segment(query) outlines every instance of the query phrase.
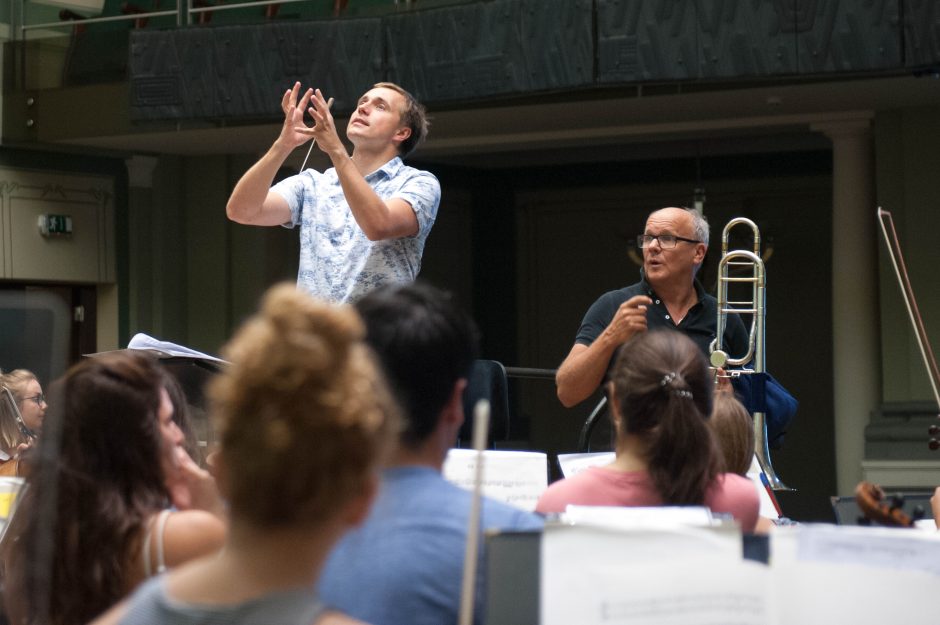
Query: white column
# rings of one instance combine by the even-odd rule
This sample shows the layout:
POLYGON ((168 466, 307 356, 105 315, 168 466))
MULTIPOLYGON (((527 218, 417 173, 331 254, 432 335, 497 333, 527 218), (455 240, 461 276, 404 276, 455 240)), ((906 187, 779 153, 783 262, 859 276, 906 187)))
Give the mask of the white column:
POLYGON ((881 399, 880 356, 879 346, 876 217, 872 139, 869 114, 858 119, 816 123, 812 129, 823 133, 832 140, 833 148, 832 278, 834 412, 837 482, 838 494, 851 493, 862 478, 861 463, 864 457, 864 430, 881 399))

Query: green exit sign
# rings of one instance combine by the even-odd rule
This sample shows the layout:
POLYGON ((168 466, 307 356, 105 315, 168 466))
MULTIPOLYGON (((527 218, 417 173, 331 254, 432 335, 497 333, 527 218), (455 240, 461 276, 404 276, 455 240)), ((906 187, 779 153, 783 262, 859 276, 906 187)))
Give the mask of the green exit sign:
POLYGON ((48 214, 39 216, 39 227, 40 231, 43 236, 67 236, 72 234, 72 218, 68 215, 62 215, 48 214))

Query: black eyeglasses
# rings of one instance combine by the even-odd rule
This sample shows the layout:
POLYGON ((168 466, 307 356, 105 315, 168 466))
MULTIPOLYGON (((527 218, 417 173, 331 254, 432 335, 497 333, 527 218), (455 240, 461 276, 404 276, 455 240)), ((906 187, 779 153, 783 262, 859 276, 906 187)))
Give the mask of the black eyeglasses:
POLYGON ((40 407, 45 401, 45 397, 43 393, 38 394, 30 397, 26 397, 21 401, 34 401, 40 407))
POLYGON ((674 235, 669 234, 653 235, 643 234, 637 236, 637 245, 641 248, 646 248, 650 246, 654 240, 658 240, 662 249, 671 249, 675 247, 678 241, 680 241, 697 244, 702 242, 699 240, 695 240, 674 235))

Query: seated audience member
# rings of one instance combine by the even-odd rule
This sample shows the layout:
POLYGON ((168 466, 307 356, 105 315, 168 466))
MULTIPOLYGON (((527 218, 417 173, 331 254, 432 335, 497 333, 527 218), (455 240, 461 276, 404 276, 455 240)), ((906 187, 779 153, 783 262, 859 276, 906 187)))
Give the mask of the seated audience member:
MULTIPOLYGON (((320 591, 323 601, 357 618, 378 625, 437 625, 458 622, 465 546, 472 494, 445 480, 440 471, 449 448, 453 446, 464 418, 462 396, 477 349, 475 324, 443 293, 425 284, 382 288, 365 296, 356 305, 367 327, 367 341, 376 353, 403 408, 406 423, 389 466, 383 473, 378 499, 365 523, 342 539, 328 561, 321 578, 320 591)), ((543 523, 537 515, 483 498, 481 529, 539 529, 543 523)), ((474 622, 482 622, 482 580, 478 575, 474 622)))
POLYGON ((711 430, 719 447, 725 471, 746 477, 754 458, 755 442, 752 417, 742 403, 729 390, 716 392, 711 417, 706 421, 711 430))
POLYGON ((572 477, 553 483, 539 499, 537 510, 544 513, 563 512, 569 504, 614 506, 705 505, 714 512, 731 513, 745 531, 754 531, 759 509, 759 499, 755 486, 746 477, 720 471, 723 463, 706 421, 712 410, 714 386, 704 355, 689 338, 677 332, 656 330, 639 334, 625 344, 611 374, 609 393, 616 434, 616 459, 607 466, 590 468, 572 477))
POLYGON ((25 491, 0 548, 4 570, 4 597, 10 623, 42 623, 51 625, 85 623, 112 605, 150 575, 198 556, 216 552, 221 547, 225 531, 224 521, 204 510, 169 511, 166 480, 181 469, 177 450, 182 437, 172 418, 172 407, 156 364, 147 355, 119 352, 85 360, 74 366, 53 386, 52 401, 38 448, 30 458, 25 491))
POLYGON ((209 386, 210 411, 222 445, 216 459, 220 487, 229 503, 230 531, 222 553, 194 561, 142 586, 129 600, 111 610, 95 624, 121 623, 125 625, 207 623, 285 625, 335 624, 356 622, 326 609, 313 591, 322 564, 338 537, 365 517, 377 487, 379 466, 393 442, 398 423, 397 408, 383 380, 379 366, 362 340, 363 326, 352 309, 324 304, 288 285, 276 287, 263 299, 262 310, 243 326, 222 352, 231 363, 209 386))
POLYGON ((0 373, 0 461, 6 469, 0 469, 0 474, 13 475, 20 474, 15 468, 19 454, 31 446, 40 434, 47 406, 42 388, 35 374, 25 369, 17 369, 5 374, 0 373), (13 465, 5 464, 12 459, 13 465))

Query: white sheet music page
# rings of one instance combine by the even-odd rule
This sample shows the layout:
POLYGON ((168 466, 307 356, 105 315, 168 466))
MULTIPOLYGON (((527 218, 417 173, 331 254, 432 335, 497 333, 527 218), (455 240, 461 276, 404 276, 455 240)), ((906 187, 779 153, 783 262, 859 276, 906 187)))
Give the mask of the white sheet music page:
POLYGON ((595 466, 603 466, 609 464, 615 460, 615 452, 598 452, 596 453, 582 453, 558 454, 558 461, 563 477, 568 478, 573 476, 585 469, 595 466))
POLYGON ((809 525, 790 528, 777 528, 772 535, 773 586, 777 600, 775 610, 780 624, 827 625, 846 622, 855 625, 883 625, 887 623, 931 623, 940 621, 936 602, 937 590, 940 586, 940 540, 937 536, 913 530, 820 525, 809 525))
POLYGON ((702 528, 635 529, 618 531, 586 526, 565 526, 550 524, 543 533, 542 550, 540 624, 545 625, 611 625, 640 623, 652 625, 773 625, 769 596, 769 571, 765 565, 743 560, 741 556, 740 533, 702 528))
MULTIPOLYGON (((626 528, 656 529, 691 526, 706 527, 718 524, 707 507, 699 506, 661 506, 657 507, 587 506, 567 505, 563 520, 579 525, 585 524, 615 528, 626 528)), ((738 535, 736 544, 740 547, 740 539, 738 535)))
MULTIPOLYGON (((546 453, 539 452, 492 450, 485 450, 483 454, 484 458, 484 470, 482 491, 484 495, 528 511, 534 511, 538 498, 547 487, 548 474, 546 453)), ((477 451, 470 449, 450 449, 443 465, 443 474, 446 479, 468 490, 473 489, 477 460, 477 451)))
POLYGON ((226 362, 219 358, 173 343, 156 339, 144 333, 136 333, 128 343, 128 349, 134 349, 150 351, 155 353, 160 357, 182 357, 198 359, 222 363, 226 362))

